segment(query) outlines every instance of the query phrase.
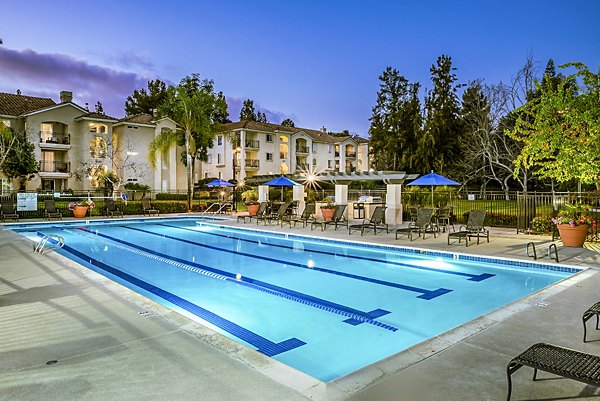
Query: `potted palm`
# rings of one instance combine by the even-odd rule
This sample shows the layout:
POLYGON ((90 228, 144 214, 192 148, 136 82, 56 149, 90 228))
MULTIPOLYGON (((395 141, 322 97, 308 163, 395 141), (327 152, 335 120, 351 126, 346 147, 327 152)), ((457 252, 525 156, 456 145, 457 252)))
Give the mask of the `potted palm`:
POLYGON ((323 217, 324 221, 331 221, 334 213, 335 207, 333 198, 329 197, 327 197, 323 199, 324 204, 320 207, 323 217))
POLYGON ((246 205, 250 216, 256 216, 260 206, 258 200, 258 193, 254 190, 247 190, 240 195, 242 199, 246 205))
POLYGON ((552 221, 557 227, 564 246, 573 247, 582 247, 585 241, 589 227, 593 222, 587 214, 589 207, 588 205, 580 204, 565 204, 559 212, 558 216, 552 219, 552 221))

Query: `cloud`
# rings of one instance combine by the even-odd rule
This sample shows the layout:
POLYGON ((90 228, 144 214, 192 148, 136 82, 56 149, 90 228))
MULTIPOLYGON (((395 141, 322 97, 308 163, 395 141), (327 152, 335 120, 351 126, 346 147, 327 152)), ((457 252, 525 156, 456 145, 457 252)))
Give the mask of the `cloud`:
MULTIPOLYGON (((269 122, 272 123, 278 124, 286 118, 290 118, 296 122, 296 120, 294 116, 282 112, 270 110, 260 106, 254 101, 255 110, 265 113, 269 122)), ((229 118, 233 121, 238 121, 240 112, 245 99, 240 98, 232 96, 226 96, 226 100, 228 105, 229 114, 229 118)))
POLYGON ((66 54, 49 54, 39 53, 31 49, 15 50, 0 47, 0 86, 12 93, 21 88, 23 95, 41 95, 57 99, 59 92, 63 90, 73 91, 75 103, 83 104, 87 102, 92 105, 101 100, 105 113, 118 117, 124 115, 124 104, 127 96, 131 95, 135 89, 147 87, 147 80, 156 78, 131 72, 117 70, 107 67, 91 64, 84 60, 77 59, 66 54))

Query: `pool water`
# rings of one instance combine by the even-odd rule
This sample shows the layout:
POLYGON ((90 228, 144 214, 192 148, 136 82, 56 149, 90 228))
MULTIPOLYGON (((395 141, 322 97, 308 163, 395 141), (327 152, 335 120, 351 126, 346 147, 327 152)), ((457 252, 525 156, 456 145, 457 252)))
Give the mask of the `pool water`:
POLYGON ((576 269, 540 265, 524 262, 495 262, 487 258, 469 258, 456 260, 451 254, 429 253, 296 236, 288 236, 251 230, 223 227, 196 219, 154 219, 145 221, 114 221, 110 223, 64 224, 17 226, 14 230, 37 241, 49 234, 63 236, 65 244, 60 253, 168 307, 198 319, 211 328, 239 342, 323 381, 331 381, 430 338, 572 275, 576 269))

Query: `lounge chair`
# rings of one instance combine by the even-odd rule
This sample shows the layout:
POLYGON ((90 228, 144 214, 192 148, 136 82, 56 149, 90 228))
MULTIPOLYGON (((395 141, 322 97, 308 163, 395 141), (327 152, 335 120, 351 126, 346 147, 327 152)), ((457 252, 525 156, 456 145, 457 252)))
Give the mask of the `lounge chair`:
POLYGON ((123 216, 123 212, 116 207, 113 199, 106 199, 105 202, 106 212, 107 216, 111 217, 116 216, 123 216))
POLYGON ((257 214, 253 216, 249 214, 239 215, 237 217, 237 221, 238 223, 241 219, 245 224, 247 218, 249 222, 251 222, 253 217, 257 219, 257 221, 260 217, 258 216, 263 216, 265 213, 267 209, 268 203, 266 202, 261 202, 258 209, 257 214))
POLYGON ((418 212, 417 218, 415 222, 411 222, 408 227, 396 229, 395 238, 398 239, 399 235, 408 235, 411 242, 413 239, 413 234, 416 233, 420 236, 422 235, 424 240, 426 232, 432 232, 435 239, 436 233, 436 229, 432 226, 432 221, 434 209, 428 208, 420 208, 418 212))
POLYGON ((302 222, 304 228, 307 226, 309 221, 313 221, 315 212, 315 203, 306 204, 306 205, 301 215, 299 216, 296 215, 286 216, 281 220, 281 225, 283 228, 283 224, 287 222, 292 228, 292 222, 295 228, 296 222, 302 222))
POLYGON ((62 213, 56 208, 55 201, 54 199, 44 200, 45 208, 44 215, 46 219, 56 218, 61 219, 62 219, 62 213))
POLYGON ((539 370, 554 374, 595 386, 600 387, 600 356, 588 354, 554 345, 543 343, 539 343, 534 345, 510 361, 506 369, 508 385, 507 401, 510 401, 512 389, 512 382, 511 375, 525 365, 534 369, 533 380, 536 380, 537 372, 539 370))
POLYGON ((460 244, 463 237, 465 240, 465 246, 468 246, 469 240, 470 238, 477 237, 477 244, 479 244, 480 237, 485 237, 489 244, 489 231, 484 226, 486 211, 480 210, 472 210, 469 214, 466 226, 461 226, 458 231, 451 233, 449 231, 447 242, 450 246, 450 238, 458 238, 460 244))
POLYGON ((358 230, 359 228, 361 232, 361 237, 364 233, 364 229, 373 229, 375 236, 378 228, 385 229, 386 233, 389 233, 389 229, 388 224, 385 223, 385 211, 386 207, 382 206, 377 206, 374 210, 370 219, 369 220, 365 220, 360 224, 353 224, 348 226, 348 232, 350 236, 352 229, 358 230))
POLYGON ((159 210, 155 209, 152 208, 151 203, 149 198, 142 198, 141 201, 144 217, 147 213, 150 216, 155 214, 155 215, 159 216, 159 210))
POLYGON ((582 319, 583 321, 584 330, 583 343, 587 342, 586 337, 587 331, 586 326, 586 322, 594 316, 596 316, 596 330, 600 329, 599 325, 600 321, 600 302, 598 302, 584 312, 582 319))
POLYGON ((290 207, 292 202, 285 202, 280 205, 276 213, 273 213, 266 216, 263 220, 266 226, 267 221, 270 225, 272 221, 277 221, 277 222, 281 221, 288 212, 288 210, 290 207))
POLYGON ((334 225, 334 229, 337 230, 338 225, 344 226, 348 227, 348 222, 345 216, 345 212, 347 205, 343 204, 344 205, 336 205, 331 221, 311 221, 311 231, 313 230, 315 225, 321 225, 321 230, 324 231, 327 225, 334 225))
POLYGON ((1 221, 10 220, 14 220, 18 221, 19 220, 19 216, 12 202, 8 201, 3 201, 1 202, 0 213, 0 219, 1 221))
POLYGON ((452 226, 452 231, 456 231, 453 224, 451 222, 451 209, 448 205, 444 207, 440 207, 437 212, 436 221, 436 225, 440 231, 443 228, 442 232, 446 232, 447 228, 449 233, 452 226))

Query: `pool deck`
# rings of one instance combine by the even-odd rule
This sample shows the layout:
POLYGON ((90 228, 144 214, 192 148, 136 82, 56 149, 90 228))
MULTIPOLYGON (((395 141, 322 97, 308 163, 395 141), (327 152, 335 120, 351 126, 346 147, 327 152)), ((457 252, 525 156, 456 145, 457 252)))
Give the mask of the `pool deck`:
MULTIPOLYGON (((506 363, 535 342, 548 342, 600 356, 600 332, 593 329, 593 320, 588 323, 588 339, 595 340, 584 344, 581 317, 586 308, 600 300, 600 244, 587 244, 583 249, 558 247, 561 263, 590 269, 391 357, 330 383, 324 383, 249 349, 56 254, 40 255, 33 253, 31 241, 0 228, 0 400, 140 400, 351 400, 355 401, 412 400, 503 400, 506 396, 506 363)), ((545 254, 550 241, 549 237, 516 234, 514 230, 492 228, 489 242, 480 245, 446 244, 446 235, 436 238, 395 240, 393 234, 348 235, 346 228, 321 230, 245 224, 223 219, 219 224, 248 228, 444 251, 530 260, 525 255, 525 244, 534 241, 541 262, 554 264, 545 254)), ((513 375, 513 400, 600 400, 599 388, 541 373, 540 377, 554 379, 531 381, 532 370, 524 367, 513 375)))

